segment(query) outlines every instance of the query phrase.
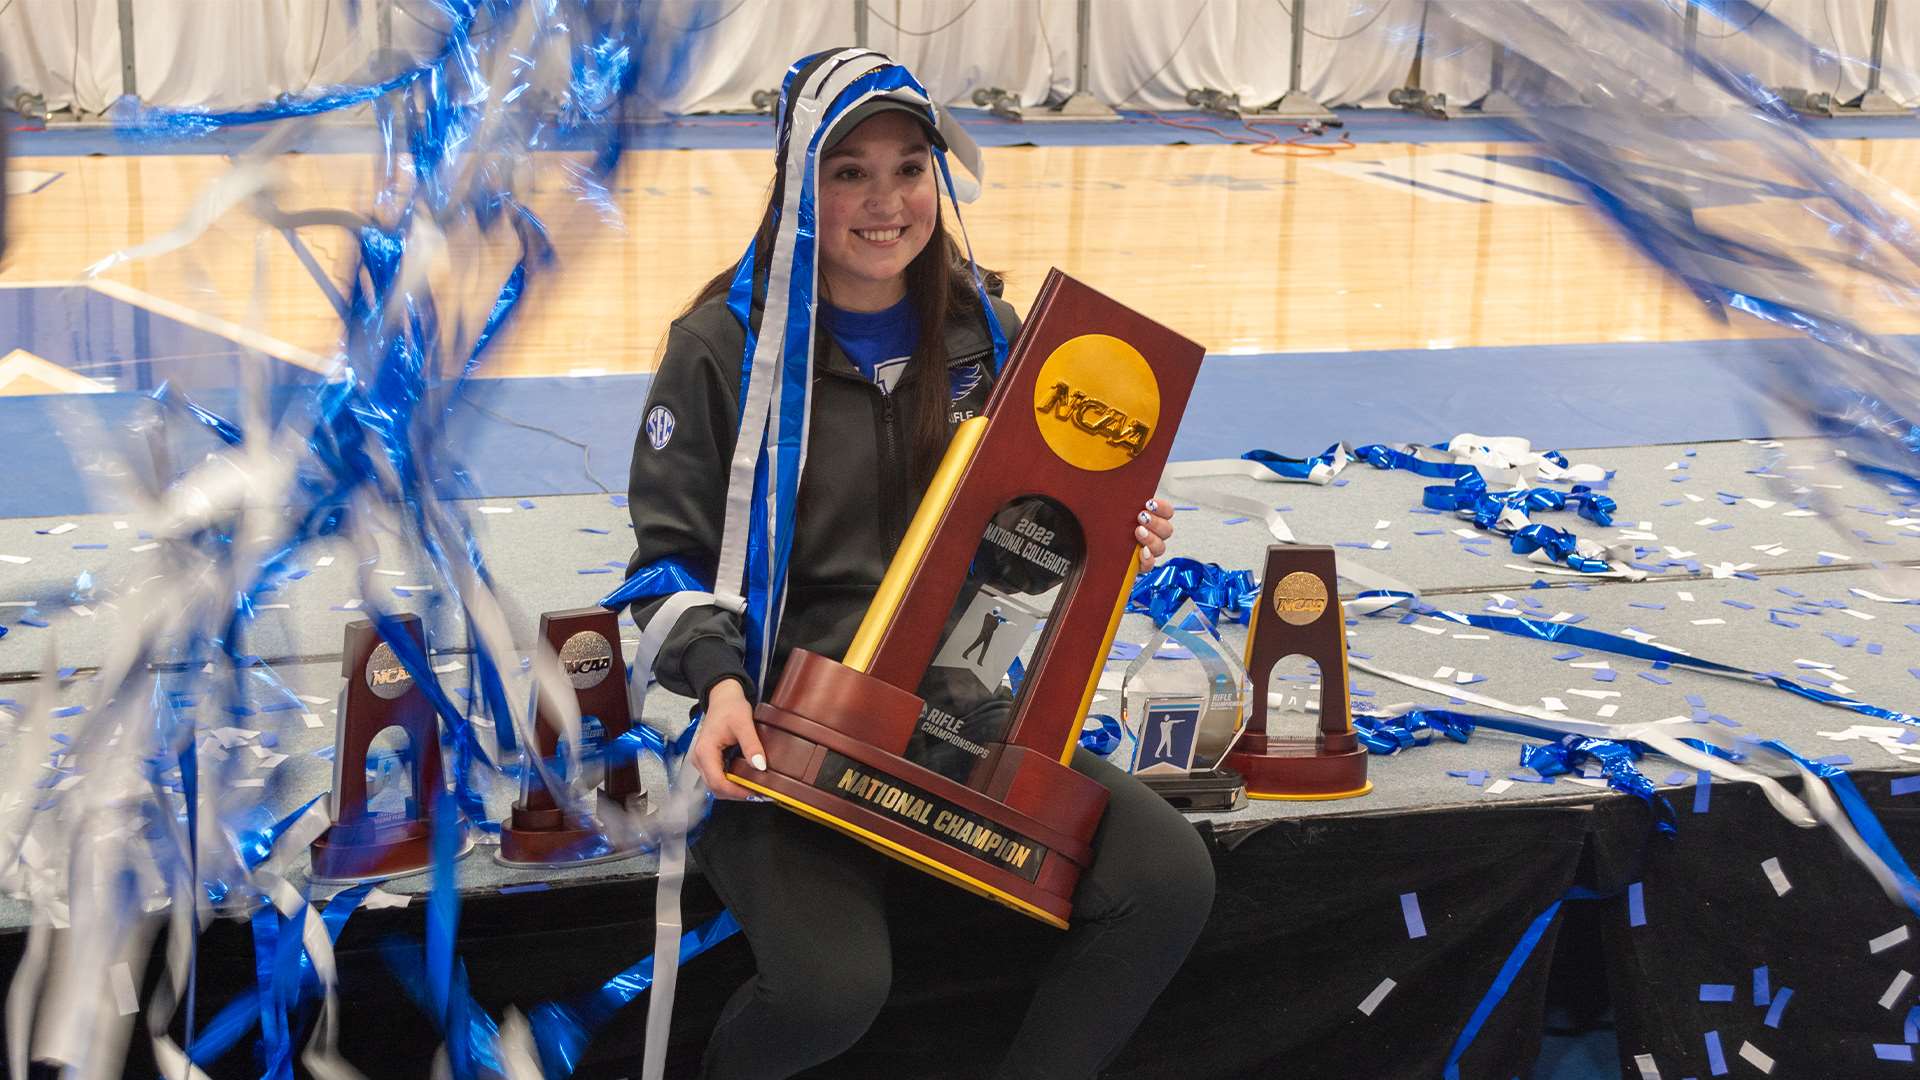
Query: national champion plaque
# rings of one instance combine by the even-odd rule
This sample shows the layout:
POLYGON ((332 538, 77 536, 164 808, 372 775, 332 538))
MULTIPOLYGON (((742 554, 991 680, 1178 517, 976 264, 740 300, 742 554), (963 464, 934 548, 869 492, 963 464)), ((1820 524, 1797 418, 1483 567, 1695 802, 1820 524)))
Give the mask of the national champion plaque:
POLYGON ((795 811, 848 833, 895 858, 1056 926, 1068 924, 1073 887, 1092 857, 1091 840, 1108 801, 1106 789, 1067 766, 1137 568, 1134 517, 1156 488, 1204 349, 1055 270, 1049 274, 982 417, 962 422, 843 661, 795 649, 774 692, 755 712, 768 769, 733 760, 729 776, 795 811), (1008 668, 1024 655, 1026 671, 1015 687, 1008 668))

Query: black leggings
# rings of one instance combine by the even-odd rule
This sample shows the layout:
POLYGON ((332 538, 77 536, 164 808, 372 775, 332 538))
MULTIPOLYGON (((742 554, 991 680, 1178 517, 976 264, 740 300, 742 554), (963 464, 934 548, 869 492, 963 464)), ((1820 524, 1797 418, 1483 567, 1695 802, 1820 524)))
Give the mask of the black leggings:
MULTIPOLYGON (((703 1060, 708 1080, 785 1077, 840 1055, 865 1033, 890 995, 892 968, 884 889, 892 861, 833 831, 771 804, 719 802, 694 849, 704 874, 738 919, 755 956, 757 973, 733 994, 719 1019, 703 1060)), ((1207 847, 1192 824, 1137 780, 1083 750, 1076 750, 1071 766, 1110 789, 1110 803, 1095 837, 1093 865, 1082 875, 1073 897, 1072 924, 1047 968, 996 1078, 1089 1078, 1113 1060, 1185 958, 1212 908, 1214 875, 1207 847)))

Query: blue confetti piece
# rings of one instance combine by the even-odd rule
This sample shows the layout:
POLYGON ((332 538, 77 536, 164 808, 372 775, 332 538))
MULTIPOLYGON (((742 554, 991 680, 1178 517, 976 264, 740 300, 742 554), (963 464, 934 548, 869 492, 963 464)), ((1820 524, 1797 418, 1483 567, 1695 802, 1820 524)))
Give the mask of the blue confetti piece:
POLYGON ((50 715, 55 718, 65 718, 81 714, 86 711, 85 707, 81 705, 73 705, 59 708, 57 708, 51 711, 50 715))
POLYGON ((1920 1004, 1910 1007, 1906 1016, 1903 1027, 1903 1033, 1904 1041, 1910 1044, 1915 1043, 1920 1043, 1920 1004))
POLYGON ((105 550, 109 545, 102 543, 85 543, 72 545, 72 550, 105 550))
POLYGON ((1553 659, 1557 661, 1567 661, 1579 658, 1584 655, 1581 651, 1570 650, 1553 656, 1553 659))
POLYGON ((1689 705, 1697 709, 1704 708, 1705 704, 1703 697, 1697 694, 1687 694, 1684 699, 1689 705))
POLYGON ((523 498, 518 501, 519 508, 529 510, 537 509, 536 503, 530 499, 523 498))
POLYGON ((1742 610, 1755 610, 1755 605, 1742 601, 1734 599, 1722 599, 1724 605, 1733 607, 1742 610))
POLYGON ((1456 679, 1456 685, 1473 685, 1482 682, 1487 681, 1487 676, 1475 673, 1465 680, 1460 680, 1456 679))
POLYGON ((1243 516, 1223 519, 1221 524, 1226 525, 1233 525, 1247 522, 1252 519, 1243 516))
POLYGON ((599 574, 612 574, 612 569, 601 567, 590 567, 577 570, 577 573, 582 575, 599 574))
POLYGON ((1631 602, 1629 606, 1635 608, 1654 610, 1665 610, 1666 605, 1662 603, 1652 602, 1631 602))
POLYGON ((1466 553, 1481 557, 1490 557, 1490 553, 1484 549, 1463 545, 1459 550, 1466 553))
POLYGON ((1788 1002, 1793 994, 1792 988, 1782 987, 1775 993, 1770 1007, 1763 1022, 1769 1027, 1777 1029, 1780 1025, 1780 1021, 1788 1002))
POLYGON ((581 527, 578 531, 596 535, 610 535, 610 530, 590 527, 581 527))
POLYGON ((1652 672, 1639 672, 1638 677, 1656 685, 1671 685, 1672 681, 1652 672))
POLYGON ((1592 671, 1592 680, 1607 683, 1614 682, 1617 678, 1617 672, 1610 669, 1596 669, 1592 671))
POLYGON ((1730 1002, 1734 999, 1735 987, 1730 984, 1701 984, 1699 988, 1699 1000, 1703 1002, 1730 1002))
POLYGON ((1576 625, 1587 620, 1588 616, 1583 613, 1576 613, 1565 619, 1559 620, 1559 625, 1576 625))
POLYGON ((1914 1060, 1913 1049, 1910 1045, 1902 1044, 1887 1044, 1875 1043, 1874 1050, 1877 1058, 1881 1060, 1910 1062, 1914 1060))
POLYGON ((43 620, 36 617, 23 615, 18 621, 19 624, 37 628, 47 628, 51 625, 43 620))
POLYGON ((1663 782, 1667 786, 1676 786, 1685 783, 1694 776, 1691 772, 1684 770, 1676 770, 1669 773, 1663 782))
POLYGON ((1769 971, 1767 966, 1763 965, 1754 969, 1752 975, 1752 983, 1753 1005, 1758 1006, 1765 1006, 1769 1004, 1771 997, 1769 982, 1769 971))
POLYGON ((1852 764, 1853 760, 1849 754, 1839 753, 1814 759, 1816 764, 1820 764, 1836 766, 1843 766, 1852 764))
POLYGON ((1403 915, 1410 940, 1426 937, 1426 930, 1416 892, 1402 893, 1400 898, 1403 915))
POLYGON ((1717 532, 1731 529, 1735 527, 1730 523, 1721 522, 1707 527, 1709 531, 1717 532))
POLYGON ((1714 1030, 1705 1033, 1704 1039, 1708 1060, 1710 1074, 1714 1076, 1726 1075, 1728 1071, 1718 1031, 1714 1030))
POLYGON ((1640 927, 1646 925, 1646 917, 1644 905, 1643 884, 1637 881, 1630 884, 1627 889, 1628 918, 1630 927, 1640 927))
POLYGON ((1673 499, 1669 500, 1664 500, 1659 504, 1663 507, 1672 507, 1682 505, 1686 501, 1681 499, 1673 499))
POLYGON ((1110 648, 1108 655, 1108 660, 1119 660, 1123 661, 1135 659, 1142 650, 1142 645, 1136 643, 1115 641, 1110 648))
POLYGON ((64 680, 72 678, 77 672, 77 667, 68 666, 57 669, 57 679, 64 680))
POLYGON ((1805 597, 1804 593, 1798 591, 1788 587, 1782 586, 1776 587, 1776 591, 1782 594, 1796 599, 1805 597))
POLYGON ((311 570, 301 569, 292 572, 286 575, 286 580, 293 581, 298 581, 310 575, 311 570))
POLYGON ((1821 631, 1822 635, 1833 641, 1842 648, 1850 648, 1860 640, 1858 636, 1829 631, 1821 631))
POLYGON ((1695 792, 1692 810, 1694 814, 1704 814, 1709 812, 1711 785, 1710 774, 1704 770, 1696 773, 1695 792))
POLYGON ((1443 535, 1444 530, 1432 529, 1434 530, 1416 530, 1411 535, 1420 536, 1443 535))
POLYGON ((552 887, 548 882, 528 882, 500 886, 498 892, 502 895, 510 895, 520 893, 546 891, 552 887))
POLYGON ((629 505, 628 496, 621 494, 609 494, 609 501, 614 507, 624 508, 629 505))
POLYGON ((1891 782, 1889 791, 1891 796, 1900 796, 1910 794, 1920 789, 1920 776, 1895 777, 1891 782))
POLYGON ((1869 643, 1865 646, 1865 650, 1868 654, 1877 656, 1883 654, 1883 646, 1879 643, 1869 643))

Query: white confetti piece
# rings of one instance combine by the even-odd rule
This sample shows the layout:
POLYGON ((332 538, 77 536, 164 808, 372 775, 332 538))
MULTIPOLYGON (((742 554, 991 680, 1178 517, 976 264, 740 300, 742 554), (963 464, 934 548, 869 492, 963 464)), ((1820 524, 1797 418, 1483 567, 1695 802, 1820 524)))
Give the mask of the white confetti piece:
POLYGON ((1364 1014, 1370 1016, 1386 997, 1396 986, 1396 981, 1390 978, 1386 978, 1358 1004, 1358 1010, 1364 1014))
POLYGON ((1476 538, 1482 535, 1476 530, 1464 528, 1457 528, 1451 532, 1455 535, 1464 538, 1476 538))
POLYGON ((87 605, 72 605, 68 608, 73 614, 79 617, 91 617, 95 614, 87 605))
POLYGON ((1904 925, 1872 939, 1869 943, 1869 954, 1876 954, 1888 948, 1906 941, 1909 937, 1909 928, 1904 925))
POLYGON ((1753 506, 1760 509, 1770 509, 1777 504, 1775 501, 1748 497, 1744 501, 1753 506))
POLYGON ((324 697, 310 695, 296 694, 295 696, 302 701, 311 704, 327 704, 332 700, 324 697))
POLYGON ((463 669, 465 665, 461 662, 456 660, 433 666, 430 670, 436 674, 444 674, 463 669))
POLYGON ((1614 704, 1607 704, 1600 707, 1597 713, 1598 717, 1602 719, 1610 719, 1618 712, 1619 706, 1614 704))
POLYGON ((1559 712, 1569 711, 1567 706, 1559 697, 1543 697, 1542 700, 1544 709, 1548 711, 1559 712))
POLYGON ((1480 634, 1457 633, 1450 636, 1455 640, 1490 640, 1490 635, 1480 634))
POLYGON ((341 606, 347 610, 356 610, 360 608, 361 604, 361 600, 357 598, 351 598, 344 601, 341 606))
POLYGON ((1725 625, 1725 620, 1718 618, 1707 618, 1691 620, 1691 624, 1696 626, 1725 625))
POLYGON ((1761 865, 1762 869, 1772 886, 1777 896, 1785 896, 1793 887, 1781 868, 1778 857, 1765 859, 1761 865))
POLYGON ((1488 785, 1484 790, 1484 794, 1494 795, 1503 793, 1511 788, 1514 783, 1512 780, 1503 778, 1488 785))
POLYGON ((239 788, 263 788, 266 782, 265 778, 247 778, 238 780, 232 782, 232 786, 239 788))
POLYGON ((327 568, 334 564, 336 558, 332 556, 325 556, 316 560, 315 565, 316 568, 327 568))
POLYGON ((1434 635, 1444 635, 1446 632, 1443 628, 1430 626, 1418 623, 1407 624, 1413 629, 1422 632, 1434 635))
POLYGON ((1574 613, 1564 611, 1560 611, 1550 618, 1548 622, 1559 623, 1575 617, 1574 613))
POLYGON ((46 535, 55 536, 63 535, 76 529, 77 525, 72 522, 66 522, 45 531, 46 535))
POLYGON ((406 572, 397 570, 385 569, 375 569, 373 573, 385 576, 403 577, 406 576, 406 572))
POLYGON ((514 512, 512 507, 507 507, 481 506, 477 508, 478 512, 485 514, 510 514, 514 512))
POLYGON ((1443 666, 1435 670, 1432 678, 1437 679, 1444 679, 1451 678, 1455 672, 1455 668, 1443 666))
POLYGON ((139 1011, 139 1002, 128 962, 121 962, 113 965, 109 970, 111 988, 119 1015, 124 1016, 132 1015, 139 1011))
POLYGON ((16 565, 23 565, 31 562, 31 557, 4 554, 0 554, 0 562, 4 562, 16 565))
POLYGON ((277 603, 275 604, 266 604, 256 605, 255 611, 280 610, 290 610, 291 605, 284 603, 277 603))
POLYGON ((131 553, 139 553, 157 549, 159 545, 158 542, 151 541, 138 545, 134 546, 128 549, 131 553))
POLYGON ((1652 1054, 1635 1054, 1634 1061, 1640 1075, 1640 1080, 1661 1080, 1661 1076, 1652 1054))
POLYGON ((1823 669, 1831 669, 1835 666, 1830 663, 1811 660, 1803 658, 1797 658, 1792 662, 1798 666, 1823 669))
POLYGON ((1386 550, 1390 548, 1389 542, 1384 540, 1376 540, 1368 546, 1374 550, 1386 550))
POLYGON ((385 908, 405 908, 411 905, 412 896, 391 893, 375 888, 369 892, 360 905, 361 910, 375 910, 385 908))
POLYGON ((1835 553, 1824 551, 1819 551, 1815 553, 1821 557, 1832 559, 1836 561, 1851 561, 1851 557, 1844 554, 1835 553))
POLYGON ((1689 591, 1681 590, 1676 593, 1678 599, 1683 602, 1695 602, 1693 594, 1689 591))
POLYGON ((1884 1009, 1891 1009, 1902 997, 1913 979, 1913 973, 1903 970, 1897 974, 1877 1003, 1884 1009))
POLYGON ((1877 616, 1852 608, 1840 608, 1839 611, 1844 614, 1862 620, 1874 620, 1877 616))
POLYGON ((1467 684, 1472 682, 1477 678, 1476 674, 1468 671, 1460 671, 1454 677, 1454 681, 1459 684, 1467 684))
POLYGON ((1918 602, 1911 598, 1904 598, 1884 596, 1873 592, 1855 587, 1851 587, 1848 591, 1854 595, 1877 602, 1900 604, 1912 604, 1918 602))
POLYGON ((1389 528, 1391 526, 1391 522, 1387 520, 1378 520, 1374 527, 1377 530, 1381 530, 1389 528))
POLYGON ((116 520, 112 523, 112 527, 116 530, 126 530, 129 526, 128 522, 121 520, 116 520))
POLYGON ((1747 1061, 1762 1073, 1770 1074, 1774 1061, 1771 1057, 1748 1042, 1743 1041, 1738 1053, 1741 1058, 1747 1061))
POLYGON ((1697 526, 1709 526, 1718 523, 1716 518, 1711 517, 1707 517, 1697 520, 1694 524, 1697 526))
POLYGON ((1621 691, 1580 689, 1568 689, 1567 693, 1578 696, 1599 700, 1623 696, 1621 691))
POLYGON ((1573 662, 1569 664, 1570 667, 1594 670, 1611 670, 1609 661, 1602 660, 1600 661, 1585 661, 1573 662))
POLYGON ((318 715, 310 712, 301 713, 301 718, 306 727, 311 728, 318 728, 322 726, 322 720, 318 715))
POLYGON ((1782 516, 1793 517, 1806 517, 1817 516, 1817 511, 1802 509, 1793 510, 1785 512, 1782 516))
POLYGON ((1703 502, 1705 498, 1691 493, 1686 493, 1684 497, 1688 500, 1694 502, 1703 502))

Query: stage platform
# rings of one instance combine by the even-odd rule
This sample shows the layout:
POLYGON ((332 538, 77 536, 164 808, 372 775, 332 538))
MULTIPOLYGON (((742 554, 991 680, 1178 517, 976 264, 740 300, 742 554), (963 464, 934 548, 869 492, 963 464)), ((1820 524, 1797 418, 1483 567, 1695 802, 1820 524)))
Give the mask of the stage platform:
MULTIPOLYGON (((1550 984, 1589 1003, 1611 997, 1625 1069, 1646 1053, 1665 1077, 1716 1074, 1715 1061, 1778 1061, 1777 1075, 1898 1075, 1894 1048, 1913 1046, 1900 973, 1920 969, 1920 942, 1867 943, 1910 922, 1825 830, 1793 828, 1749 785, 1715 784, 1664 758, 1641 763, 1677 815, 1677 836, 1657 837, 1648 805, 1589 776, 1542 777, 1518 764, 1523 739, 1483 730, 1463 745, 1443 740, 1370 761, 1373 794, 1339 802, 1256 802, 1244 811, 1193 817, 1214 847, 1220 894, 1203 942, 1112 1076, 1430 1076, 1457 1057, 1463 1077, 1511 1077, 1532 1069, 1550 984)), ((1920 526, 1885 489, 1833 468, 1832 450, 1810 439, 1577 450, 1568 457, 1615 470, 1604 490, 1619 506, 1610 529, 1561 512, 1535 515, 1589 539, 1639 545, 1649 577, 1635 582, 1554 573, 1465 521, 1419 509, 1423 478, 1353 464, 1329 487, 1214 477, 1185 484, 1198 504, 1227 493, 1278 507, 1300 542, 1336 544, 1343 565, 1394 577, 1443 610, 1516 615, 1649 638, 1701 658, 1840 689, 1865 702, 1911 711, 1920 679, 1920 607, 1895 590, 1914 581, 1920 526)), ((1920 771, 1920 744, 1845 735, 1897 725, 1814 703, 1775 688, 1391 611, 1351 620, 1351 655, 1380 668, 1498 700, 1616 724, 1668 721, 1667 731, 1750 752, 1750 766, 1799 786, 1790 763, 1753 745, 1771 738, 1851 772, 1902 851, 1919 851, 1920 825, 1900 775, 1920 771)), ((991 1062, 1053 940, 1051 930, 902 872, 895 997, 871 1035, 822 1076, 975 1076, 991 1062)), ((648 858, 559 872, 508 870, 485 843, 459 865, 462 953, 476 998, 492 1012, 588 992, 651 948, 653 862, 648 858)), ((233 741, 270 805, 285 813, 328 784, 340 642, 364 568, 342 550, 310 553, 258 612, 243 648, 262 660, 241 727, 273 732, 233 741)), ((83 704, 129 588, 154 556, 136 528, 108 515, 0 521, 0 554, 12 555, 0 593, 0 663, 16 698, 56 641, 65 704, 83 704)), ((596 494, 467 504, 523 648, 542 610, 587 606, 618 583, 631 543, 621 500, 596 494)), ((372 1076, 418 1073, 438 1043, 393 976, 423 934, 419 903, 356 913, 340 942, 346 1054, 372 1076)), ((726 993, 752 966, 738 938, 691 962, 685 973, 672 1055, 687 1072, 726 993)), ((1184 503, 1172 552, 1237 569, 1258 567, 1269 536, 1259 522, 1184 503)), ((203 939, 202 1007, 216 1009, 253 982, 247 926, 220 922, 203 939)), ((621 1076, 639 1047, 638 1007, 605 1028, 580 1075, 621 1076)), ((384 555, 365 578, 397 610, 425 610, 420 568, 384 555)), ((1355 671, 1355 709, 1448 704, 1449 696, 1355 671)), ((1127 615, 1092 711, 1117 713, 1117 677, 1152 625, 1127 615)), ((28 907, 0 901, 0 963, 19 956, 28 907)), ((647 720, 677 732, 691 703, 655 690, 647 720)), ((444 687, 462 686, 473 657, 452 651, 434 657, 444 687)), ((697 875, 689 893, 689 926, 718 909, 697 875)), ((420 874, 381 885, 394 898, 420 898, 428 883, 420 874)), ((504 781, 487 795, 490 814, 503 814, 514 794, 504 781)), ((233 1053, 214 1075, 242 1075, 246 1055, 233 1053)), ((1243 628, 1227 624, 1222 636, 1237 651, 1243 628)))

